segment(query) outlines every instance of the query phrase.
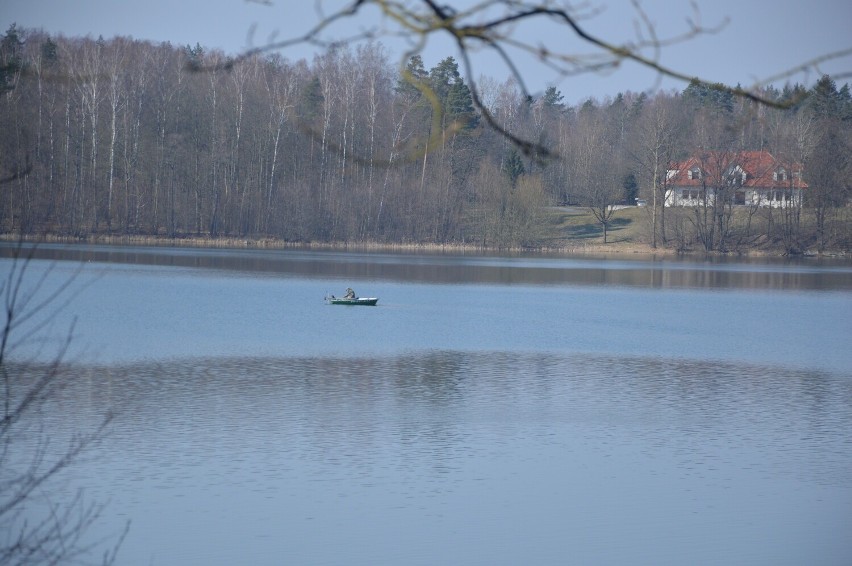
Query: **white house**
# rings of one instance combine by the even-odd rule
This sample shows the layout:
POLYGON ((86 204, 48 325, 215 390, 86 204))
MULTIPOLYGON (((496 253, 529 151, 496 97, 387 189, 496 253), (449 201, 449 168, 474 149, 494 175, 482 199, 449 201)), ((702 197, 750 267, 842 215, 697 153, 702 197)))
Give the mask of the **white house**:
POLYGON ((753 151, 723 152, 714 151, 701 153, 682 162, 673 164, 667 171, 667 187, 665 201, 665 206, 688 206, 715 205, 717 198, 722 198, 734 205, 782 208, 780 207, 801 206, 803 191, 809 188, 802 178, 802 166, 797 163, 785 163, 775 158, 768 151, 753 151))

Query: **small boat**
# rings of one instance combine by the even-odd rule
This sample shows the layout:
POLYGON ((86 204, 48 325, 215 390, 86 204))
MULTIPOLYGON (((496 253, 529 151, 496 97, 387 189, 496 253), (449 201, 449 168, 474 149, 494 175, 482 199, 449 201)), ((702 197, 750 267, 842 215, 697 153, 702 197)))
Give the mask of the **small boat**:
POLYGON ((339 298, 332 296, 325 298, 331 305, 348 305, 353 306, 357 305, 368 306, 374 306, 378 303, 378 298, 368 298, 364 297, 348 298, 339 298))
POLYGON ((360 298, 356 296, 355 291, 351 288, 347 288, 345 296, 341 298, 338 298, 333 295, 329 295, 325 297, 326 301, 330 304, 335 305, 350 305, 375 306, 379 298, 360 298))

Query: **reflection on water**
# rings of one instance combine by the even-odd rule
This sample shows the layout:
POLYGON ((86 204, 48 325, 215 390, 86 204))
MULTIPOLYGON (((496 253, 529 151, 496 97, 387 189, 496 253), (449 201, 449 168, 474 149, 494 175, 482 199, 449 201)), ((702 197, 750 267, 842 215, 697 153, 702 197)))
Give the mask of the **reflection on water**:
POLYGON ((78 484, 109 499, 117 518, 132 517, 134 527, 122 553, 128 563, 176 564, 181 562, 278 564, 284 555, 293 563, 374 563, 553 564, 576 563, 685 564, 842 564, 852 553, 852 542, 837 529, 852 520, 852 381, 847 376, 748 365, 604 356, 570 356, 492 352, 431 351, 390 357, 202 359, 90 369, 64 396, 54 418, 67 424, 112 406, 119 415, 113 432, 78 475, 78 484))
MULTIPOLYGON (((116 263, 265 273, 314 278, 345 278, 349 280, 377 280, 432 283, 464 283, 518 285, 555 285, 564 284, 633 286, 655 288, 729 288, 785 290, 852 290, 852 265, 847 261, 815 258, 779 259, 709 258, 703 261, 690 258, 673 258, 642 260, 620 258, 556 257, 533 255, 510 257, 471 256, 444 254, 402 254, 272 250, 181 249, 148 247, 41 245, 34 254, 39 259, 116 263)), ((0 243, 0 257, 10 257, 14 247, 0 243)))

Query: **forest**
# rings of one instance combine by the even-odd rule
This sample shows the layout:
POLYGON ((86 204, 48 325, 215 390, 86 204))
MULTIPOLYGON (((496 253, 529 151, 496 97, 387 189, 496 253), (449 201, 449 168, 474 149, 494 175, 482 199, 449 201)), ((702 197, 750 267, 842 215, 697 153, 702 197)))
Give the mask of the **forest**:
POLYGON ((553 246, 555 207, 579 207, 593 215, 603 237, 619 206, 647 202, 643 216, 642 242, 652 247, 723 252, 762 249, 781 253, 848 252, 852 245, 852 92, 825 75, 810 88, 799 84, 763 88, 759 96, 778 103, 778 108, 736 96, 721 86, 694 80, 679 91, 619 94, 570 106, 556 86, 526 97, 513 78, 478 77, 472 85, 451 55, 429 68, 415 55, 403 70, 380 42, 334 48, 310 61, 289 61, 280 53, 263 53, 238 60, 200 45, 178 46, 122 38, 68 38, 10 26, 0 44, 0 233, 85 238, 93 235, 265 239, 284 242, 466 245, 497 249, 553 246), (713 233, 707 240, 706 209, 665 206, 666 170, 697 151, 760 150, 801 167, 808 187, 801 202, 783 209, 741 206, 713 213, 713 233), (520 146, 484 122, 477 98, 503 130, 532 144, 520 146))

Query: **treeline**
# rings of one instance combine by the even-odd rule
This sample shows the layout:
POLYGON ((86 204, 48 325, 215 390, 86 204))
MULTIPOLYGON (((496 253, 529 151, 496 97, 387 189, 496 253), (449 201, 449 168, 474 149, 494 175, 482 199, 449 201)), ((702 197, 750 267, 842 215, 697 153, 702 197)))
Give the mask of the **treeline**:
POLYGON ((571 107, 556 88, 529 99, 513 81, 481 77, 476 86, 482 103, 504 130, 548 149, 523 152, 486 124, 452 56, 429 69, 415 56, 402 74, 380 43, 339 48, 309 61, 290 62, 276 52, 235 62, 222 52, 119 38, 101 39, 56 37, 11 26, 0 42, 0 228, 3 232, 122 235, 268 237, 291 241, 363 241, 395 243, 464 243, 498 247, 539 245, 547 229, 546 207, 555 203, 587 206, 606 226, 610 205, 642 197, 658 205, 649 208, 648 241, 658 245, 688 242, 696 228, 688 215, 662 207, 667 167, 698 149, 763 149, 803 166, 807 189, 802 212, 794 218, 771 211, 754 211, 764 222, 750 226, 746 244, 783 245, 788 251, 849 246, 848 212, 852 166, 852 94, 825 76, 810 90, 798 85, 764 90, 760 96, 789 104, 782 111, 694 82, 681 91, 651 95, 627 93, 571 107))

